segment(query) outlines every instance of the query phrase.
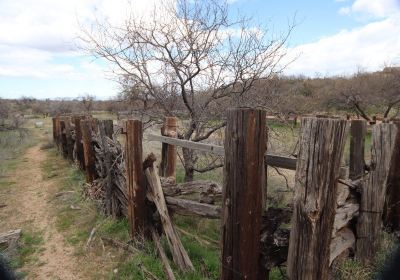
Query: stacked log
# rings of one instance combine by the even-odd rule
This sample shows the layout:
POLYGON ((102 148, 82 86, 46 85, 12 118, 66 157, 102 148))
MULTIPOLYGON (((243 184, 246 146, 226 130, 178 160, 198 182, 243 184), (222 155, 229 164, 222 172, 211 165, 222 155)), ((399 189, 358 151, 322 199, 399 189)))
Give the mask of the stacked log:
POLYGON ((334 260, 341 257, 346 257, 352 252, 354 252, 355 246, 355 237, 354 226, 352 226, 352 222, 359 214, 359 208, 360 208, 357 190, 354 185, 341 179, 338 184, 337 193, 336 213, 332 233, 332 238, 330 246, 330 256, 329 265, 331 266, 334 260))

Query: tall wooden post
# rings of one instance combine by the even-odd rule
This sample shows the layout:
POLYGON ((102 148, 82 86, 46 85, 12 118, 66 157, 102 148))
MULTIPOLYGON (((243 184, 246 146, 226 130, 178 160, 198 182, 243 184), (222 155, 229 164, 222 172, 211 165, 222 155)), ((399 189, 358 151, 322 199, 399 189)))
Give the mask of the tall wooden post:
POLYGON ((299 142, 300 149, 297 163, 295 181, 294 212, 292 218, 292 224, 290 236, 287 271, 290 279, 324 280, 328 279, 329 267, 330 246, 336 205, 337 180, 340 176, 340 164, 346 140, 346 120, 323 118, 303 118, 301 122, 301 132, 299 142))
POLYGON ((62 153, 64 158, 68 158, 67 142, 66 133, 66 118, 64 117, 62 117, 60 121, 60 145, 62 153))
POLYGON ((105 134, 108 138, 113 139, 114 128, 113 124, 113 120, 103 120, 102 122, 104 126, 105 130, 105 134))
POLYGON ((84 156, 85 167, 86 175, 86 179, 87 183, 92 183, 96 178, 95 161, 94 148, 92 144, 92 132, 91 121, 89 120, 81 120, 81 125, 82 137, 84 156))
MULTIPOLYGON (((175 178, 176 170, 176 154, 177 156, 176 146, 165 143, 162 143, 162 149, 160 167, 160 176, 165 177, 171 177, 175 178)), ((161 135, 176 138, 177 136, 177 117, 165 117, 163 126, 161 130, 161 135)))
POLYGON ((265 111, 246 108, 228 109, 225 139, 225 154, 222 221, 222 238, 221 279, 261 279, 259 262, 260 258, 260 235, 262 208, 262 189, 264 185, 264 154, 266 150, 265 140, 265 132, 266 116, 265 111))
POLYGON ((142 140, 143 136, 142 127, 142 122, 137 120, 127 120, 126 125, 126 164, 127 180, 128 202, 128 217, 130 232, 132 238, 139 233, 143 233, 146 216, 145 206, 146 188, 144 181, 142 147, 142 140))
POLYGON ((57 147, 58 150, 60 150, 60 143, 61 139, 60 141, 61 133, 60 122, 60 118, 58 115, 56 118, 55 124, 56 124, 55 128, 56 140, 55 140, 57 147))
POLYGON ((56 137, 57 139, 56 134, 56 119, 54 116, 52 119, 52 128, 53 138, 53 142, 56 142, 56 137))
POLYGON ((371 152, 371 165, 369 173, 362 190, 359 214, 357 224, 356 258, 363 263, 368 263, 372 261, 379 247, 382 222, 382 217, 385 200, 387 181, 393 149, 394 148, 397 129, 394 124, 384 123, 374 125, 373 130, 371 152))
POLYGON ((360 179, 364 175, 365 163, 364 156, 365 144, 366 128, 367 124, 365 120, 351 120, 350 137, 351 135, 350 142, 350 150, 349 173, 349 179, 354 180, 360 179))
POLYGON ((81 122, 83 119, 83 117, 77 117, 74 119, 75 129, 75 147, 77 160, 79 164, 80 169, 85 170, 84 155, 83 145, 82 141, 82 137, 81 122))
POLYGON ((389 173, 387 181, 387 186, 385 207, 384 220, 384 224, 385 228, 392 232, 400 230, 400 120, 395 120, 394 123, 397 129, 397 133, 394 147, 391 160, 389 173))
POLYGON ((65 130, 66 146, 67 158, 71 161, 73 161, 73 151, 74 145, 72 137, 71 124, 71 117, 69 116, 64 118, 65 126, 65 130))

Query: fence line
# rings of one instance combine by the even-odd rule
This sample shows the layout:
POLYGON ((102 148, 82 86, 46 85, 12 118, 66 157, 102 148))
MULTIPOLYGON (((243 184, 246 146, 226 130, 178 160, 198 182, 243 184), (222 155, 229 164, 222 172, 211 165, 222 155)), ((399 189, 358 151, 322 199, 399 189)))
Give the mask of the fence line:
MULTIPOLYGON (((89 116, 59 116, 53 119, 53 138, 61 154, 67 159, 75 161, 86 174, 87 186, 95 190, 91 195, 103 202, 107 214, 115 216, 126 215, 129 221, 131 237, 141 234, 149 228, 154 242, 159 242, 159 235, 154 229, 146 199, 157 205, 157 209, 163 218, 162 226, 169 239, 170 251, 174 252, 173 261, 183 270, 191 270, 191 264, 172 223, 172 216, 165 212, 173 211, 179 214, 219 219, 223 225, 222 238, 221 279, 264 279, 272 267, 286 262, 289 249, 288 272, 292 279, 327 279, 328 268, 337 258, 354 252, 359 259, 367 261, 376 253, 379 233, 382 223, 382 212, 400 213, 400 196, 391 193, 390 210, 383 207, 387 192, 394 192, 387 184, 393 184, 399 175, 397 170, 400 133, 392 124, 377 124, 373 130, 372 164, 366 165, 364 158, 366 122, 358 120, 351 121, 350 162, 349 177, 344 176, 343 169, 339 165, 344 144, 345 120, 322 118, 303 118, 300 133, 300 151, 298 159, 278 156, 265 153, 265 113, 259 110, 243 109, 229 110, 226 135, 236 135, 225 139, 225 147, 177 139, 177 118, 165 118, 162 135, 149 135, 148 140, 162 142, 160 177, 154 171, 154 157, 149 161, 143 161, 142 148, 142 122, 128 119, 125 129, 127 144, 124 150, 111 131, 112 121, 99 121, 89 116), (224 188, 213 182, 195 182, 175 184, 176 146, 217 154, 224 158, 224 188), (267 165, 296 171, 294 208, 291 230, 279 229, 280 224, 289 222, 292 211, 288 209, 269 208, 264 211, 264 197, 267 187, 265 174, 267 165), (365 229, 372 233, 370 240, 373 244, 364 255, 366 240, 362 240, 365 229), (182 194, 196 194, 198 201, 179 198, 182 194), (153 196, 146 181, 152 183, 153 196), (360 189, 367 190, 360 194, 360 189)), ((158 250, 169 278, 173 277, 161 245, 158 250)))

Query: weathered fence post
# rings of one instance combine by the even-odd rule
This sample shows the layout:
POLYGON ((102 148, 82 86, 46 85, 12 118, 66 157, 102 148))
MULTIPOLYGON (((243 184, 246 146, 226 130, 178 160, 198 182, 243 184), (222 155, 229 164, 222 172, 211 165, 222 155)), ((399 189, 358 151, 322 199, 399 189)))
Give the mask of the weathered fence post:
POLYGON ((62 117, 60 121, 60 145, 62 153, 64 158, 67 158, 68 156, 67 144, 66 131, 66 118, 64 117, 62 117))
POLYGON ((83 141, 84 160, 85 164, 86 178, 87 183, 92 183, 96 177, 95 162, 94 148, 92 144, 92 133, 91 120, 81 120, 82 141, 83 141))
POLYGON ((400 120, 395 120, 393 123, 396 125, 397 131, 394 148, 392 154, 389 173, 387 181, 387 186, 385 207, 384 220, 384 224, 385 228, 392 232, 400 230, 400 120))
MULTIPOLYGON (((165 177, 171 177, 175 178, 176 166, 176 146, 165 143, 162 143, 162 147, 160 167, 160 176, 165 177)), ((176 138, 177 136, 177 117, 165 117, 162 129, 161 130, 161 135, 176 138)))
POLYGON ((142 140, 143 136, 142 127, 142 122, 137 120, 127 120, 126 125, 126 164, 127 180, 128 202, 128 218, 131 238, 132 237, 139 233, 143 233, 146 216, 145 206, 146 188, 144 181, 142 147, 142 140))
POLYGON ((346 140, 346 120, 323 118, 303 118, 301 124, 301 132, 299 142, 300 148, 297 163, 295 182, 294 209, 290 236, 287 271, 290 279, 324 280, 328 279, 330 250, 331 239, 336 206, 337 180, 340 176, 340 164, 346 140))
POLYGON ((260 236, 262 207, 262 189, 264 185, 264 154, 266 149, 265 140, 265 132, 266 116, 265 111, 246 108, 228 109, 227 118, 227 124, 225 138, 225 157, 222 214, 222 240, 221 279, 258 279, 262 278, 260 267, 260 236))
POLYGON ((369 172, 362 188, 359 216, 357 222, 356 258, 363 263, 367 263, 372 261, 379 247, 383 211, 385 200, 387 179, 389 172, 390 164, 396 136, 397 130, 395 124, 382 123, 374 125, 373 130, 371 152, 371 164, 369 172))
POLYGON ((57 116, 56 119, 56 142, 57 148, 60 152, 61 135, 61 129, 60 120, 60 116, 57 116))
POLYGON ((354 180, 360 179, 364 174, 365 165, 364 154, 365 146, 366 126, 367 124, 365 120, 351 120, 350 135, 351 135, 350 142, 350 150, 349 173, 349 179, 354 180))
POLYGON ((90 116, 91 124, 92 132, 94 133, 98 133, 98 119, 91 117, 90 116))
POLYGON ((67 158, 71 161, 73 161, 73 153, 74 145, 72 137, 71 128, 71 118, 72 117, 68 116, 64 118, 65 124, 65 128, 66 146, 67 158))
POLYGON ((53 142, 56 143, 57 136, 56 131, 56 117, 53 117, 52 120, 52 126, 53 130, 52 128, 53 138, 53 142))
POLYGON ((112 208, 113 191, 112 187, 112 183, 111 156, 108 145, 106 137, 113 139, 112 138, 112 131, 113 125, 112 120, 103 120, 99 122, 99 132, 103 148, 104 158, 104 164, 103 169, 105 173, 106 191, 106 199, 105 197, 106 205, 106 213, 111 216, 114 212, 112 208))
POLYGON ((103 120, 102 122, 104 126, 105 130, 105 134, 108 138, 113 139, 114 128, 113 124, 113 120, 103 120))
POLYGON ((85 170, 84 155, 84 151, 83 147, 82 138, 81 122, 83 119, 83 117, 81 116, 74 118, 75 130, 75 145, 76 157, 79 164, 80 169, 85 170))

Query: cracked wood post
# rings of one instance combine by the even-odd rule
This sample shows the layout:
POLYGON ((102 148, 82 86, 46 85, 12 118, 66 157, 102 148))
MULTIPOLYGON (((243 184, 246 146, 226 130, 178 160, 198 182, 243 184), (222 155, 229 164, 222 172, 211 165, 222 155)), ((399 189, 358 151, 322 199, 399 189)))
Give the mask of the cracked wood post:
POLYGON ((396 138, 391 160, 389 173, 387 181, 387 186, 385 207, 384 220, 384 224, 385 228, 392 232, 400 230, 400 120, 395 120, 392 122, 396 125, 397 131, 396 138))
POLYGON ((350 134, 351 138, 350 139, 350 149, 349 172, 349 179, 354 180, 360 179, 364 174, 365 162, 364 158, 365 142, 365 138, 366 134, 367 124, 365 120, 351 120, 350 134))
POLYGON ((85 170, 84 156, 84 152, 82 140, 82 136, 81 123, 84 118, 85 117, 79 116, 74 119, 75 129, 75 145, 77 161, 78 161, 80 169, 85 170))
POLYGON ((294 209, 292 219, 287 266, 289 279, 328 280, 331 237, 335 215, 337 188, 337 181, 340 176, 340 165, 346 139, 346 120, 323 118, 303 118, 301 122, 301 131, 299 141, 299 151, 295 179, 294 209))
POLYGON ((126 164, 127 180, 128 202, 128 216, 130 235, 132 238, 137 234, 142 234, 145 226, 146 216, 145 200, 146 196, 146 189, 143 170, 142 141, 143 137, 142 126, 142 122, 137 120, 126 120, 126 164))
POLYGON ((356 258, 363 263, 368 263, 372 261, 380 245, 380 240, 382 221, 382 216, 384 208, 387 182, 392 154, 395 143, 397 131, 396 125, 387 123, 374 124, 372 136, 371 157, 371 167, 362 187, 361 199, 359 215, 357 222, 356 258))
POLYGON ((228 109, 227 116, 227 123, 225 137, 225 154, 222 214, 222 230, 221 279, 262 279, 265 275, 260 266, 260 235, 262 216, 262 189, 264 185, 264 156, 266 149, 265 141, 266 117, 265 111, 246 108, 228 109))
MULTIPOLYGON (((176 162, 177 150, 176 146, 165 143, 162 143, 162 147, 160 167, 160 177, 171 177, 175 178, 176 166, 176 162)), ((165 117, 163 125, 161 129, 161 135, 170 137, 177 138, 177 117, 165 117)))
POLYGON ((81 125, 82 137, 84 156, 85 167, 86 175, 86 182, 88 183, 92 183, 96 177, 95 162, 94 148, 92 144, 92 128, 91 124, 92 124, 91 120, 81 120, 81 125))

